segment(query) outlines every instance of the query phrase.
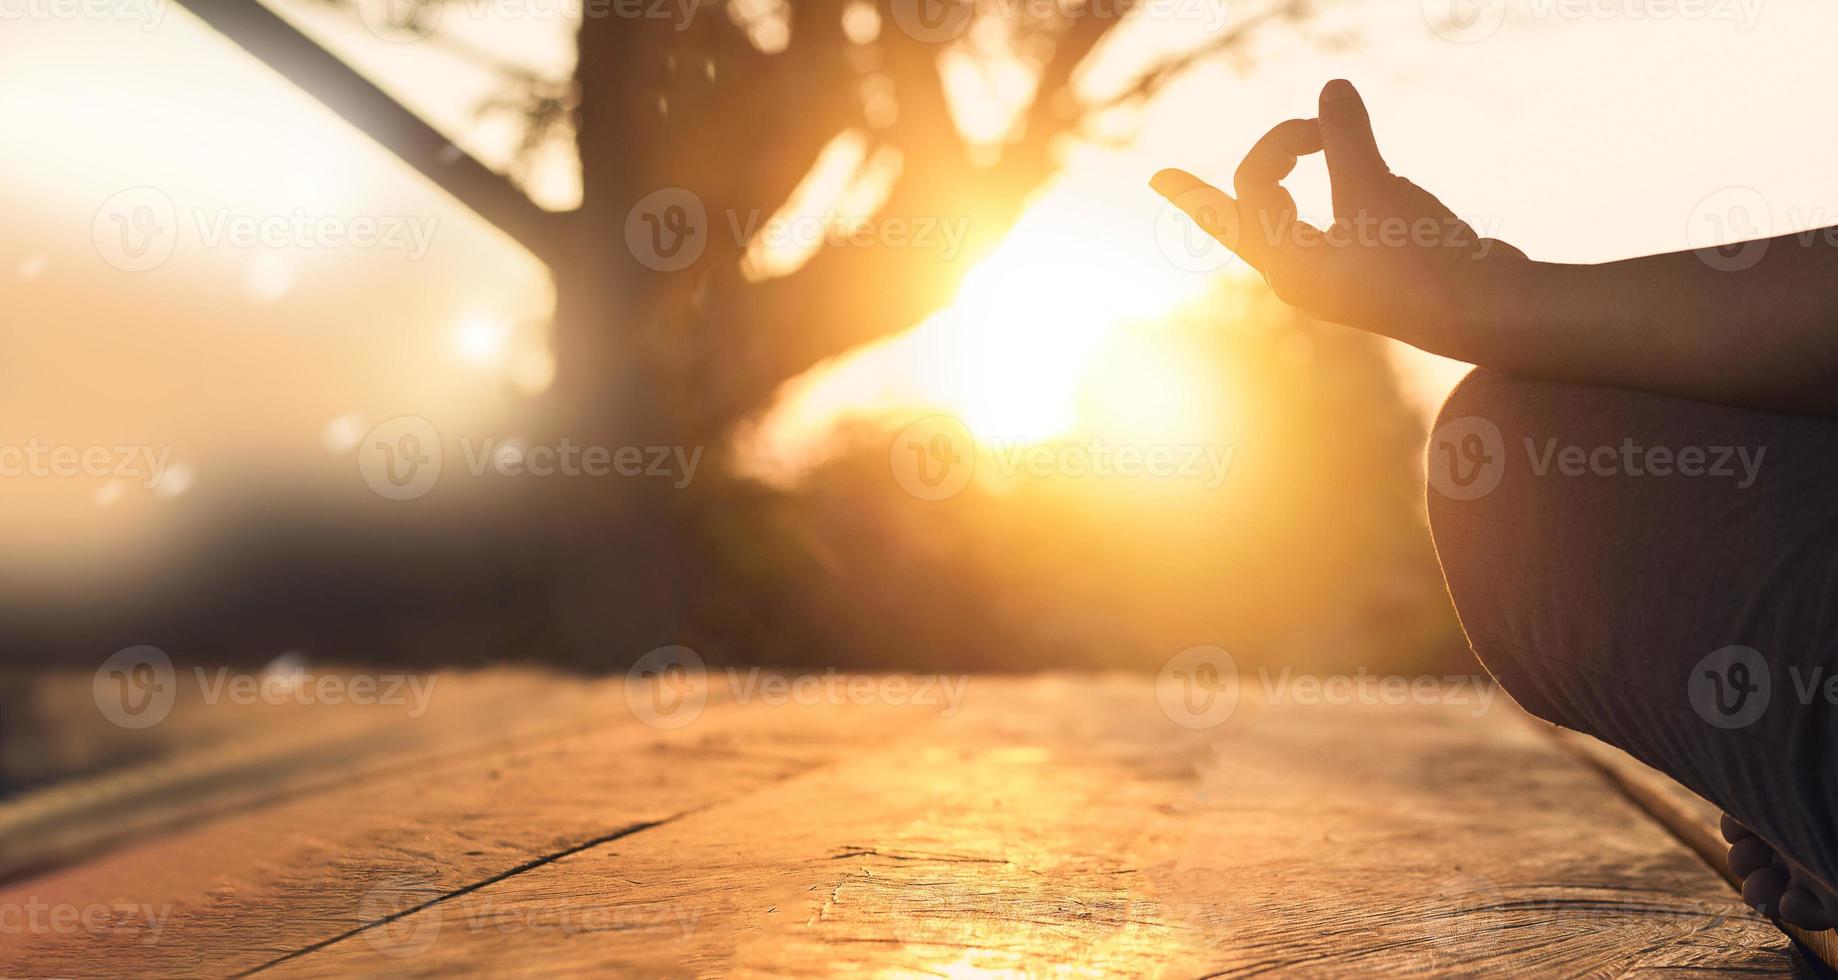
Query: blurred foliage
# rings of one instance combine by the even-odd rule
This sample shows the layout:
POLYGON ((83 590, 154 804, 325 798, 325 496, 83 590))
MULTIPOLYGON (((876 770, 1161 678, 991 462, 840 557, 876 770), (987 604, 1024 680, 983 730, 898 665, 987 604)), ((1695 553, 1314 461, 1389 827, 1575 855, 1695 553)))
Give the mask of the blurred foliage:
POLYGON ((709 654, 726 659, 853 665, 1016 670, 1052 665, 1157 669, 1172 653, 1197 644, 1222 644, 1245 666, 1281 663, 1304 669, 1465 669, 1472 664, 1447 600, 1425 526, 1420 459, 1424 422, 1402 399, 1381 342, 1346 328, 1309 320, 1262 291, 1223 282, 1210 298, 1152 330, 1153 341, 1189 353, 1226 406, 1213 438, 1234 450, 1229 474, 1215 490, 1196 480, 1025 475, 991 488, 979 482, 947 501, 921 502, 902 491, 889 472, 889 431, 864 424, 852 434, 853 451, 834 461, 792 496, 745 494, 727 502, 712 541, 737 588, 709 597, 709 654))

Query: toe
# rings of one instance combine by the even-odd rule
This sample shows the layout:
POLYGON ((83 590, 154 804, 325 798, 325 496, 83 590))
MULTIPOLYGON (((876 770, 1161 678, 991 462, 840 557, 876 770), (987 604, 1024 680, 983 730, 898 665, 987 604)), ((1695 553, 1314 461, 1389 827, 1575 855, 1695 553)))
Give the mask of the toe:
POLYGON ((1813 889, 1814 894, 1818 897, 1827 917, 1838 927, 1838 894, 1820 887, 1813 889))
POLYGON ((1728 813, 1721 815, 1720 826, 1721 832, 1726 842, 1734 844, 1744 839, 1755 837, 1754 833, 1732 818, 1728 813))
POLYGON ((1820 930, 1832 928, 1833 922, 1816 894, 1804 888, 1792 886, 1786 888, 1779 901, 1779 914, 1782 919, 1791 924, 1805 929, 1820 930))
POLYGON ((1731 872, 1740 879, 1746 879, 1756 872, 1765 868, 1773 867, 1775 851, 1759 838, 1751 836, 1735 842, 1728 850, 1728 862, 1731 872))
POLYGON ((1743 901, 1764 915, 1771 917, 1778 915, 1780 900, 1787 887, 1788 875, 1772 866, 1755 871, 1744 879, 1742 891, 1743 901))

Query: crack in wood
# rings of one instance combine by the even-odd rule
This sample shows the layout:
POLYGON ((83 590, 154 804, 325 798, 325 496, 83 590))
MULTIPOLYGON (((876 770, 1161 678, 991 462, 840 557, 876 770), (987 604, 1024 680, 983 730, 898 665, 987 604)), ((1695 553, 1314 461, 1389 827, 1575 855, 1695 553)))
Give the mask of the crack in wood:
POLYGON ((405 917, 573 855, 677 820, 688 814, 680 813, 660 820, 635 823, 553 853, 543 855, 486 878, 436 896, 424 902, 365 923, 339 934, 290 952, 231 976, 233 980, 254 975, 284 963, 323 949, 373 929, 380 928, 405 917))

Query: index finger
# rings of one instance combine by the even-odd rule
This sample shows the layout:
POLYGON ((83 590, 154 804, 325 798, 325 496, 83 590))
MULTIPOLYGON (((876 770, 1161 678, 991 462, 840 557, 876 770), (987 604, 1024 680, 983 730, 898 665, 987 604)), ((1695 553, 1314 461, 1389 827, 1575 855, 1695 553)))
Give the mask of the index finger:
POLYGON ((1266 189, 1268 185, 1278 183, 1292 171, 1299 157, 1322 150, 1321 131, 1316 119, 1292 119, 1278 124, 1256 142, 1241 163, 1234 176, 1234 187, 1242 197, 1266 189))
POLYGON ((1248 253, 1241 243, 1238 204, 1230 195, 1195 176, 1182 170, 1170 168, 1158 172, 1150 181, 1151 187, 1188 216, 1207 234, 1257 267, 1260 259, 1248 253))

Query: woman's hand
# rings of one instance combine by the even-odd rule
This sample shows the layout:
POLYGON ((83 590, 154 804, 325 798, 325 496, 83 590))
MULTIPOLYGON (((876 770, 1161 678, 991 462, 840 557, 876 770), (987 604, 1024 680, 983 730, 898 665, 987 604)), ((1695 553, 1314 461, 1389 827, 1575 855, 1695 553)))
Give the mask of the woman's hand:
POLYGON ((1471 361, 1478 360, 1471 326, 1510 303, 1514 272, 1527 264, 1524 255, 1508 244, 1483 238, 1431 194, 1390 171, 1378 150, 1364 103, 1349 81, 1333 80, 1321 91, 1318 118, 1279 123, 1254 146, 1234 175, 1237 200, 1184 171, 1163 170, 1150 185, 1263 274, 1279 297, 1313 316, 1396 338, 1427 350, 1471 361), (1331 183, 1335 222, 1325 231, 1297 219, 1294 199, 1279 182, 1292 171, 1298 157, 1324 150, 1331 183))

